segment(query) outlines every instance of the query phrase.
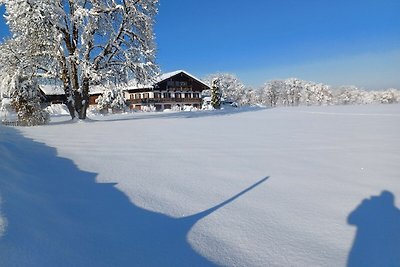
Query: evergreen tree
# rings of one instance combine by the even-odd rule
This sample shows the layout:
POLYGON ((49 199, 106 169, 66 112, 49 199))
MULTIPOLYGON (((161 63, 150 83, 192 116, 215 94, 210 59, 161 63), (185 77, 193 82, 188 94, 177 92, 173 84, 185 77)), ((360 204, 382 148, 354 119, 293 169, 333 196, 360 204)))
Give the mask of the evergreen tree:
POLYGON ((214 79, 212 82, 211 100, 211 104, 214 109, 220 109, 221 107, 221 91, 219 85, 219 81, 218 79, 214 79))

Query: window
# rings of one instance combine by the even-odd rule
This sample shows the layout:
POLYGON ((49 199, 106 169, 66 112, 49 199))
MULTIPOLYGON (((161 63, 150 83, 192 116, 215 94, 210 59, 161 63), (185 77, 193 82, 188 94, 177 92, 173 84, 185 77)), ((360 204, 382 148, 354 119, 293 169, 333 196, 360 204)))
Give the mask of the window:
POLYGON ((198 93, 193 93, 193 98, 200 98, 200 94, 198 93))
POLYGON ((181 98, 181 93, 175 93, 175 98, 181 98))
POLYGON ((161 98, 161 94, 159 93, 154 93, 154 98, 161 98))
POLYGON ((163 93, 163 98, 171 98, 171 93, 163 93))
POLYGON ((191 95, 191 93, 185 93, 185 98, 192 98, 191 95))
POLYGON ((149 97, 149 93, 144 93, 143 96, 143 98, 148 99, 149 97))

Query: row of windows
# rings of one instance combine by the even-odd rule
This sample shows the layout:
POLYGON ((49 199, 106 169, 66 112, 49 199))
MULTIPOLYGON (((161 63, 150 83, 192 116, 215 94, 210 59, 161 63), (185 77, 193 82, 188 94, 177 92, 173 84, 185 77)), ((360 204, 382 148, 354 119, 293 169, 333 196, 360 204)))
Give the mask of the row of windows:
MULTIPOLYGON (((175 98, 200 98, 200 94, 198 93, 175 93, 175 98)), ((136 93, 138 94, 131 95, 131 97, 134 96, 134 99, 146 99, 150 98, 150 97, 149 93, 142 93, 144 94, 136 93)), ((168 93, 154 93, 154 98, 172 98, 172 94, 167 92, 168 93)))
POLYGON ((168 86, 172 87, 176 86, 177 87, 184 87, 188 86, 188 83, 185 81, 168 81, 167 84, 168 86))

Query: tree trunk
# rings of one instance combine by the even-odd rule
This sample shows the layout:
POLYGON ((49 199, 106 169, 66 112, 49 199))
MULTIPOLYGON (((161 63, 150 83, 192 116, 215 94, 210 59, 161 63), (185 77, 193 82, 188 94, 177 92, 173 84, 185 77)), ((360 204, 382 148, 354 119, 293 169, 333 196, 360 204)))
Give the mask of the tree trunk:
POLYGON ((75 107, 74 103, 75 103, 73 94, 68 73, 66 69, 63 69, 62 75, 62 79, 64 88, 64 92, 66 97, 66 104, 71 117, 73 120, 75 117, 75 107))
POLYGON ((82 83, 81 88, 81 92, 75 92, 75 106, 78 116, 78 118, 82 120, 86 119, 87 111, 87 109, 89 105, 89 79, 84 77, 82 83))
MULTIPOLYGON (((75 118, 75 108, 73 102, 74 101, 68 100, 67 100, 66 104, 70 115, 72 120, 75 118)), ((67 97, 68 99, 68 96, 67 97)))
POLYGON ((64 91, 66 98, 66 104, 72 120, 76 117, 75 108, 75 98, 73 93, 73 89, 71 85, 71 80, 69 75, 69 71, 67 66, 67 62, 66 58, 62 55, 60 55, 58 59, 60 65, 61 71, 61 79, 63 83, 64 91))
POLYGON ((72 88, 73 88, 74 100, 75 110, 77 115, 80 120, 82 120, 86 119, 86 113, 89 102, 89 80, 88 78, 84 78, 83 77, 82 82, 81 86, 79 83, 78 74, 78 68, 77 64, 75 60, 71 60, 70 65, 70 73, 72 88))

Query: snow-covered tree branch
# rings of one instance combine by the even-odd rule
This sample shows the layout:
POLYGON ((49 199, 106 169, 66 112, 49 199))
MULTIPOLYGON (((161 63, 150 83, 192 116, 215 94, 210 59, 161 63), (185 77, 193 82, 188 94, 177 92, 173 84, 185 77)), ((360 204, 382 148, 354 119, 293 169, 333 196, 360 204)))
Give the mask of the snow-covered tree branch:
POLYGON ((85 119, 88 104, 89 86, 104 82, 112 77, 114 81, 124 82, 128 79, 135 79, 139 82, 146 82, 158 73, 158 68, 155 63, 155 44, 153 30, 154 18, 158 10, 158 0, 38 0, 34 1, 26 0, 0 0, 6 8, 6 19, 13 36, 9 44, 17 52, 13 53, 20 56, 18 62, 19 68, 24 69, 26 61, 33 70, 36 76, 49 77, 56 79, 63 85, 67 100, 67 104, 72 118, 85 119))

